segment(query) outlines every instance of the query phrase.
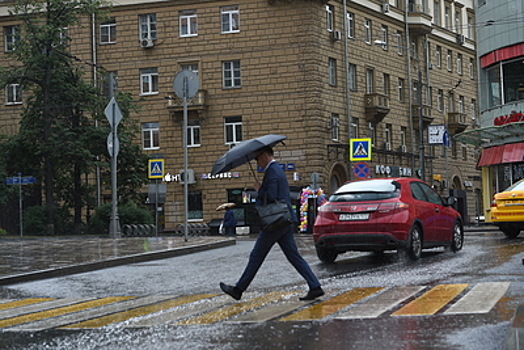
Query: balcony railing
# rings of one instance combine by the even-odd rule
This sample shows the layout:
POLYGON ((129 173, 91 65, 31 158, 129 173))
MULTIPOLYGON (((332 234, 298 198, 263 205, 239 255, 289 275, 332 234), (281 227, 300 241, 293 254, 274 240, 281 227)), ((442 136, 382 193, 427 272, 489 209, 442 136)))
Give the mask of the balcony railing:
MULTIPOLYGON (((434 118, 433 116, 432 118, 432 111, 431 106, 425 105, 422 106, 422 111, 423 127, 424 129, 433 122, 434 118)), ((417 105, 412 105, 413 126, 415 129, 419 129, 419 106, 417 105)))
POLYGON ((408 6, 408 20, 410 32, 411 34, 418 35, 429 34, 432 30, 432 17, 429 12, 422 4, 418 3, 410 2, 408 6))
POLYGON ((467 123, 467 115, 466 113, 456 112, 448 112, 448 130, 451 135, 454 135, 459 133, 463 131, 467 128, 468 124, 467 123))
POLYGON ((390 111, 389 104, 389 97, 386 95, 378 93, 370 93, 364 95, 366 117, 367 121, 375 123, 381 122, 384 118, 390 111))
MULTIPOLYGON (((187 109, 191 111, 195 111, 199 112, 199 114, 206 110, 208 106, 207 103, 207 90, 198 90, 194 97, 187 98, 187 109)), ((169 111, 174 113, 183 111, 183 99, 175 95, 170 95, 166 97, 167 101, 167 105, 166 107, 169 111)))

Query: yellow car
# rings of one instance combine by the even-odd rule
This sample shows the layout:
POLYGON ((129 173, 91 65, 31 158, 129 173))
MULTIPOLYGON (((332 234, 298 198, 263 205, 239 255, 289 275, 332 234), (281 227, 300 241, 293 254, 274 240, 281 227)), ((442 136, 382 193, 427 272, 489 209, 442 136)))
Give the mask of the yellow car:
POLYGON ((500 230, 508 237, 514 238, 518 236, 521 230, 524 230, 524 179, 521 179, 503 191, 496 194, 493 200, 491 210, 491 217, 492 223, 499 227, 500 230))

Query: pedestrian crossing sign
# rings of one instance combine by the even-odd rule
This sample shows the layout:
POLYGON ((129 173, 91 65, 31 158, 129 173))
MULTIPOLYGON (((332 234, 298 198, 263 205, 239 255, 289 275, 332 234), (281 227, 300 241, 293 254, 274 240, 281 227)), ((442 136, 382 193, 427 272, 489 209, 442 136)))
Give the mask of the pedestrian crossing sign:
POLYGON ((154 179, 163 178, 164 176, 164 159, 150 159, 148 168, 149 170, 149 177, 150 179, 154 179))
POLYGON ((362 139, 349 139, 349 145, 350 151, 349 153, 350 161, 372 161, 372 142, 371 138, 364 138, 362 139))

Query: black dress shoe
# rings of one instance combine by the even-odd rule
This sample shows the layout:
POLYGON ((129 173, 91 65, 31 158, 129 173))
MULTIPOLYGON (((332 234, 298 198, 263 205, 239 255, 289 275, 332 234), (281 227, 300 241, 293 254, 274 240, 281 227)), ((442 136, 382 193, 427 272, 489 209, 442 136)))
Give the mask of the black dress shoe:
POLYGON ((228 285, 224 283, 220 282, 220 287, 223 292, 229 295, 236 300, 240 300, 242 295, 242 291, 236 287, 234 286, 228 285))
POLYGON ((318 288, 311 289, 304 297, 300 297, 299 300, 307 301, 316 299, 317 298, 324 295, 325 294, 321 287, 316 287, 318 288))

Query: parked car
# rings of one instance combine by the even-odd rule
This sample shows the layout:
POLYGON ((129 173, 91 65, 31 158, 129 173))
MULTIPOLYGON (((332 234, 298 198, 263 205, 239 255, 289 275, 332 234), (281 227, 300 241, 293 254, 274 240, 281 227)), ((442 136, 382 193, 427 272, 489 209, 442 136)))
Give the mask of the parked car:
POLYGON ((507 188, 503 191, 496 194, 495 195, 492 202, 491 213, 491 219, 493 224, 499 227, 500 230, 508 237, 514 238, 519 235, 520 231, 524 229, 524 179, 522 179, 507 188))
POLYGON ((407 253, 412 260, 420 259, 423 248, 430 248, 440 246, 448 246, 455 252, 462 249, 464 241, 463 221, 460 214, 452 207, 456 200, 452 197, 445 200, 425 182, 414 178, 376 178, 349 182, 340 187, 319 210, 313 229, 313 236, 318 257, 322 262, 333 263, 338 255, 347 251, 367 251, 382 252, 388 250, 399 250, 407 253))

